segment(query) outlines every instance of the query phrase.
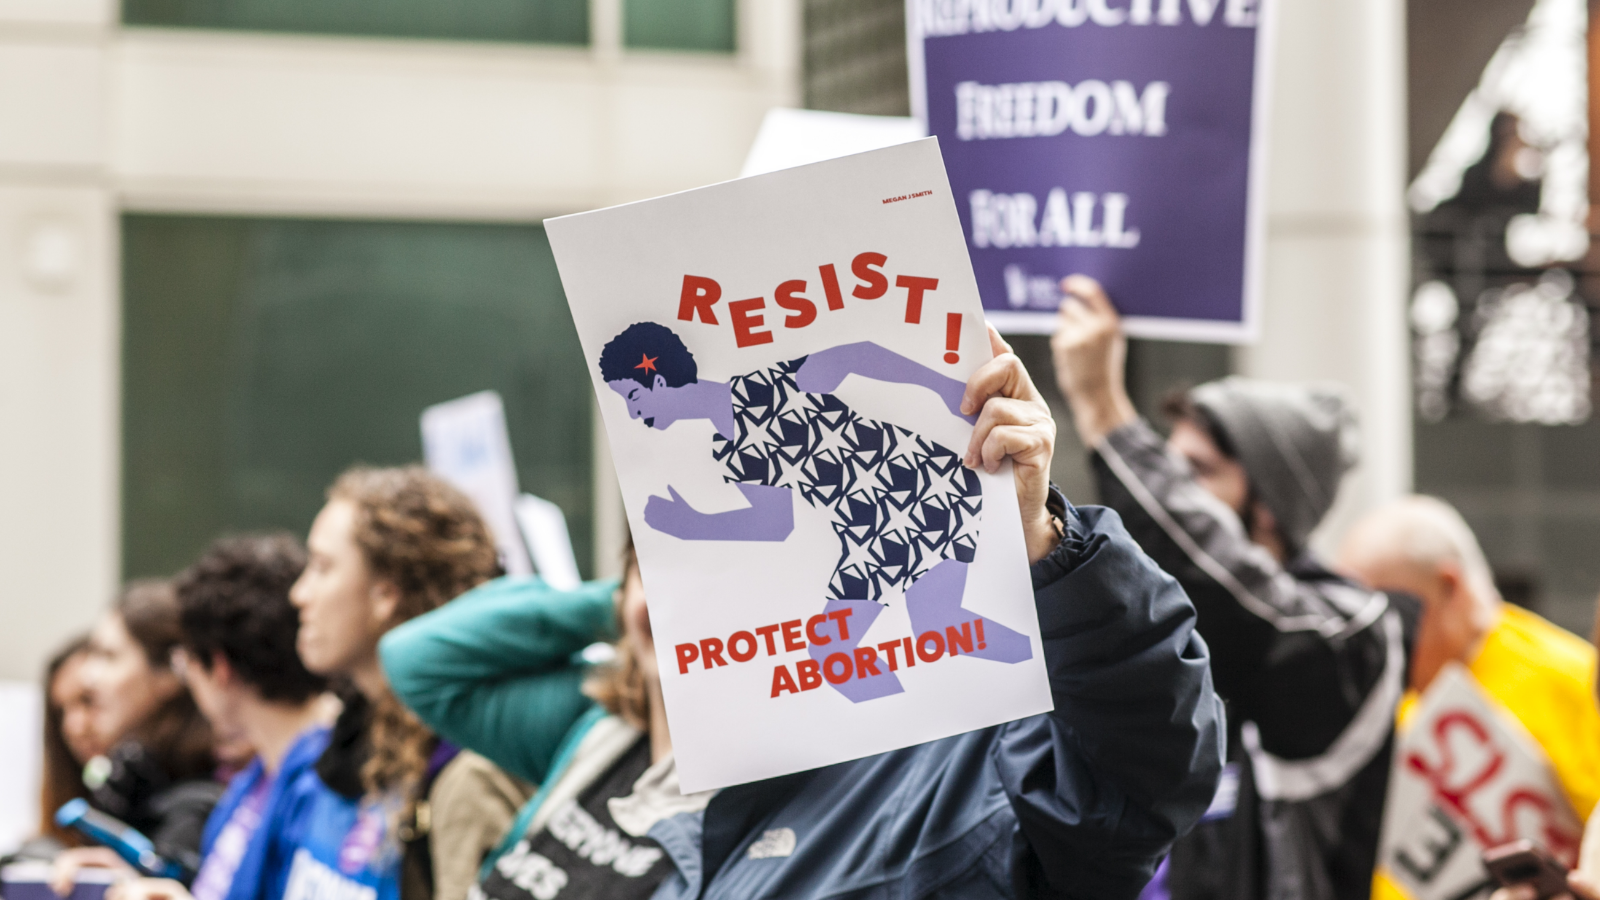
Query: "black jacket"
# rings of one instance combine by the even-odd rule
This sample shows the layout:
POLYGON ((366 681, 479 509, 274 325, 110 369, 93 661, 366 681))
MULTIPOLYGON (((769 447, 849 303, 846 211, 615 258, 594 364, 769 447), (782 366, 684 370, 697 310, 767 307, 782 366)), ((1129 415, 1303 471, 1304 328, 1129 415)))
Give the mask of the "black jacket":
POLYGON ((1168 881, 1173 900, 1364 900, 1369 897, 1393 741, 1395 709, 1405 685, 1418 608, 1413 601, 1368 590, 1332 574, 1306 555, 1284 567, 1249 540, 1237 515, 1195 483, 1184 462, 1168 454, 1160 437, 1143 420, 1114 431, 1095 449, 1094 466, 1102 501, 1122 514, 1131 534, 1184 588, 1197 607, 1197 628, 1211 649, 1214 684, 1229 706, 1229 759, 1238 789, 1231 816, 1221 796, 1204 823, 1176 845, 1169 860, 1168 881))
POLYGON ((199 866, 201 841, 206 821, 226 787, 211 778, 173 779, 146 748, 137 739, 126 739, 107 753, 111 768, 105 781, 91 789, 89 799, 92 806, 124 822, 149 838, 158 854, 181 865, 185 871, 185 880, 192 878, 199 866))

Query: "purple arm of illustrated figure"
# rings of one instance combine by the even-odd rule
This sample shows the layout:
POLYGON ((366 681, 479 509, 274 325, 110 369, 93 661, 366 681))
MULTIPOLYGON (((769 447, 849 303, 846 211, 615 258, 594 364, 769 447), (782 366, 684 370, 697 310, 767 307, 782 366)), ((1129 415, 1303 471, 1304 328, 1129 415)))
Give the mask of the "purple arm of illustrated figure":
POLYGON ((740 483, 736 485, 750 504, 748 508, 715 513, 703 513, 695 510, 669 485, 670 499, 652 495, 647 502, 644 513, 645 522, 652 528, 683 540, 750 541, 776 542, 785 540, 793 530, 793 500, 789 488, 740 483))
POLYGON ((886 382, 916 385, 927 388, 938 395, 953 414, 972 424, 976 424, 976 416, 962 415, 960 408, 966 386, 963 382, 940 373, 871 342, 858 342, 829 348, 809 355, 796 374, 796 383, 801 390, 811 393, 827 393, 833 391, 851 374, 886 382))

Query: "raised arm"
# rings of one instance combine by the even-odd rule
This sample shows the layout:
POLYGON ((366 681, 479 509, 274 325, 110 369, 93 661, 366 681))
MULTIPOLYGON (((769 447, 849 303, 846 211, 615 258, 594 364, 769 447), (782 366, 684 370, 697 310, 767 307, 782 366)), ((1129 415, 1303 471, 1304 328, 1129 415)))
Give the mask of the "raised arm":
POLYGON ((1239 719, 1256 723, 1263 747, 1282 758, 1307 759, 1325 753, 1346 733, 1339 770, 1349 774, 1379 751, 1388 733, 1380 724, 1399 696, 1403 675, 1405 615, 1390 616, 1391 602, 1382 594, 1363 590, 1301 563, 1291 570, 1248 536, 1238 514, 1210 492, 1131 406, 1123 382, 1124 341, 1117 313, 1097 282, 1076 276, 1064 282, 1074 299, 1063 305, 1060 326, 1053 340, 1057 377, 1072 406, 1080 437, 1090 449, 1101 502, 1119 512, 1128 531, 1161 568, 1177 578, 1197 610, 1199 627, 1209 646, 1215 683, 1239 719))
POLYGON ((974 422, 975 416, 964 415, 960 408, 965 384, 871 342, 860 342, 834 347, 811 354, 796 374, 796 381, 801 390, 813 393, 827 393, 833 391, 851 374, 886 382, 916 385, 927 388, 941 397, 953 414, 974 422))
POLYGON ((503 578, 481 586, 436 610, 392 629, 379 643, 380 658, 395 695, 440 735, 489 759, 506 771, 535 783, 542 782, 558 746, 572 724, 593 704, 580 691, 583 672, 572 657, 594 641, 609 639, 615 634, 614 582, 591 582, 572 592, 559 592, 537 579, 503 578))
POLYGON ((977 370, 967 387, 964 405, 980 414, 965 461, 993 472, 1010 460, 1026 539, 1054 712, 1005 725, 993 755, 996 769, 1053 897, 1131 897, 1136 895, 1172 842, 1196 822, 1211 800, 1220 773, 1225 739, 1222 703, 1213 693, 1205 644, 1194 631, 1195 612, 1180 586, 1141 551, 1110 510, 1074 510, 1047 483, 1055 426, 1025 368, 991 329, 995 359, 977 370))

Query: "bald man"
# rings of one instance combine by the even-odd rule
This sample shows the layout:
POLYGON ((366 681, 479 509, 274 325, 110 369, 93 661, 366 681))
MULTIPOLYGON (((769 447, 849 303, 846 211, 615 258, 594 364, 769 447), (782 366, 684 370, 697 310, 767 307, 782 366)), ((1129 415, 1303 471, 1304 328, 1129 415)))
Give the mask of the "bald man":
MULTIPOLYGON (((1523 609, 1504 603, 1495 587, 1492 572, 1470 527, 1453 507, 1436 498, 1413 495, 1371 512, 1346 535, 1336 563, 1346 574, 1382 590, 1407 593, 1420 599, 1424 607, 1409 674, 1409 691, 1399 710, 1402 726, 1415 706, 1417 697, 1450 661, 1465 665, 1488 696, 1510 711, 1542 746, 1578 816, 1587 819, 1600 797, 1600 712, 1595 699, 1596 652, 1588 642, 1523 609)), ((1373 891, 1375 900, 1405 896, 1381 875, 1373 891)))
MULTIPOLYGON (((1433 497, 1415 496, 1401 499, 1366 516, 1347 535, 1339 550, 1338 567, 1362 582, 1386 590, 1410 594, 1424 602, 1424 611, 1410 669, 1409 687, 1416 692, 1424 691, 1447 661, 1471 664, 1500 620, 1504 605, 1494 584, 1492 572, 1473 533, 1457 512, 1446 503, 1433 497)), ((1531 614, 1523 613, 1540 628, 1554 631, 1562 640, 1576 638, 1531 614)))

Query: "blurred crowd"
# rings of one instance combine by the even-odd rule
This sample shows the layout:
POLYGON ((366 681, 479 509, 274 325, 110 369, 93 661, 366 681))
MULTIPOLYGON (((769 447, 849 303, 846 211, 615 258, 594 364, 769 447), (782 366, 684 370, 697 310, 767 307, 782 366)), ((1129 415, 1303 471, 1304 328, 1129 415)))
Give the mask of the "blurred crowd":
MULTIPOLYGON (((623 579, 560 593, 537 579, 503 578, 489 531, 466 496, 422 468, 352 469, 335 481, 309 533, 224 536, 173 578, 129 583, 88 634, 65 645, 46 669, 45 775, 38 836, 21 855, 52 861, 52 889, 67 897, 87 868, 112 872, 116 898, 379 900, 662 896, 663 884, 723 885, 724 896, 778 896, 755 863, 794 856, 826 829, 832 867, 877 872, 875 884, 907 884, 922 860, 893 871, 891 847, 842 833, 880 826, 813 811, 777 786, 754 808, 788 810, 765 824, 752 812, 736 834, 692 833, 699 870, 689 873, 663 822, 704 812, 714 797, 678 791, 643 585, 630 548, 623 579), (57 812, 77 799, 143 833, 170 868, 162 878, 57 821, 57 812), (607 663, 582 651, 602 640, 615 645, 607 663)), ((1457 664, 1539 744, 1576 816, 1586 821, 1600 797, 1600 723, 1593 644, 1501 599, 1477 538, 1457 511, 1434 497, 1407 497, 1370 512, 1346 535, 1335 559, 1317 559, 1309 544, 1358 458, 1358 412, 1335 387, 1228 379, 1172 392, 1157 423, 1141 417, 1124 388, 1125 339, 1112 302, 1091 279, 1071 277, 1052 345, 1055 377, 1090 456, 1101 502, 1121 518, 1115 527, 1066 507, 1055 512, 1062 544, 1125 531, 1162 583, 1182 587, 1215 692, 1226 705, 1225 754, 1209 763, 1196 737, 1192 775, 1206 788, 1190 814, 1159 797, 1147 801, 1160 828, 1109 825, 1103 853, 1141 877, 1108 885, 1101 896, 1292 900, 1406 896, 1376 865, 1397 733, 1440 673, 1457 664)), ((1049 843, 1009 782, 1013 835, 992 836, 970 859, 1019 859, 1016 841, 1031 846, 1035 863, 994 862, 992 871, 1016 872, 1008 885, 967 877, 953 842, 935 848, 947 871, 906 896, 1081 896, 1059 885, 1049 843)), ((863 792, 885 782, 910 795, 924 832, 973 795, 850 762, 863 792)), ((1568 888, 1580 900, 1600 898, 1600 837, 1580 854, 1568 888)), ((1127 593, 1158 591, 1125 563, 1127 593)), ((1096 784, 1094 771, 1052 775, 1096 784)), ((1180 694, 1167 718, 1190 716, 1180 694)), ((977 774, 943 770, 992 790, 977 774)), ((1501 897, 1538 897, 1525 886, 1501 897)))

